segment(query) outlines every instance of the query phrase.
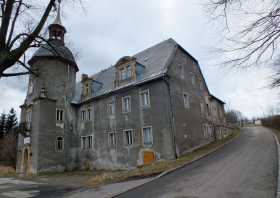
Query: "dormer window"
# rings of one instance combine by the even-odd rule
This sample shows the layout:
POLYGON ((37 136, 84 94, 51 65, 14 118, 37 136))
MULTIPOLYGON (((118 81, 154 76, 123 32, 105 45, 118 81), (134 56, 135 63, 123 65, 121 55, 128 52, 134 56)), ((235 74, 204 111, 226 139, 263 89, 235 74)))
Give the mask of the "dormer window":
POLYGON ((90 87, 89 83, 86 83, 86 95, 90 95, 91 91, 90 93, 90 87))
POLYGON ((123 82, 123 80, 127 80, 131 79, 132 74, 131 73, 131 67, 132 66, 128 65, 127 66, 121 69, 120 70, 120 78, 123 82))

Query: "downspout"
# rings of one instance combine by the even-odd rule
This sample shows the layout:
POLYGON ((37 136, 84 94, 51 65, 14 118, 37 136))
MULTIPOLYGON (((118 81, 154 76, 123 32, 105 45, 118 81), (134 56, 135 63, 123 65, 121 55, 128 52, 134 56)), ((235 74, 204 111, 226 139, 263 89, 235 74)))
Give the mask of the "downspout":
POLYGON ((174 115, 173 106, 171 95, 171 91, 169 82, 167 77, 165 76, 164 75, 163 79, 167 86, 168 91, 169 101, 171 116, 170 122, 171 128, 172 141, 174 152, 175 157, 176 159, 178 158, 176 144, 176 136, 175 123, 175 119, 174 115))

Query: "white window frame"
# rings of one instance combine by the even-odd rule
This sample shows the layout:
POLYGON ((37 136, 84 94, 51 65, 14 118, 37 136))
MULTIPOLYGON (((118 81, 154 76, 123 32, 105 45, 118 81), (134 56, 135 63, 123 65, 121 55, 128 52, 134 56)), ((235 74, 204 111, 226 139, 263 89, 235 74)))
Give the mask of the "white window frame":
POLYGON ((187 109, 191 108, 190 107, 190 95, 186 92, 184 92, 183 95, 183 99, 184 107, 187 109))
POLYGON ((144 126, 146 127, 142 127, 142 136, 143 144, 145 147, 149 147, 153 146, 154 141, 154 137, 153 130, 152 126, 144 126), (145 140, 144 129, 148 129, 146 128, 150 128, 151 138, 151 143, 149 144, 145 144, 145 140))
POLYGON ((64 120, 64 109, 60 108, 56 108, 56 121, 57 123, 65 121, 64 120))
POLYGON ((81 136, 81 150, 92 150, 93 148, 93 135, 88 135, 84 136, 81 136), (89 144, 89 139, 91 136, 91 144, 89 144), (84 145, 83 140, 85 137, 85 143, 84 145))
POLYGON ((110 132, 108 132, 108 145, 111 147, 115 147, 116 145, 116 132, 114 131, 110 132), (112 141, 111 142, 111 137, 113 137, 112 141), (113 134, 113 136, 110 135, 113 134))
POLYGON ((109 102, 107 105, 107 111, 109 115, 115 115, 115 102, 109 102))
POLYGON ((122 97, 122 112, 125 113, 130 113, 131 111, 131 97, 129 96, 126 96, 122 97), (124 109, 126 108, 125 99, 129 98, 127 99, 129 99, 128 109, 124 109))
POLYGON ((140 107, 146 108, 151 107, 150 97, 150 93, 149 89, 145 90, 139 92, 140 103, 140 107), (146 103, 144 105, 144 101, 142 99, 142 95, 144 95, 144 99, 146 103), (145 97, 145 95, 146 93, 147 94, 146 96, 148 97, 145 97))
POLYGON ((130 64, 128 65, 127 65, 123 68, 121 68, 119 74, 120 72, 120 80, 123 81, 128 80, 132 78, 132 68, 130 64))
POLYGON ((125 67, 126 71, 126 80, 129 79, 131 79, 132 75, 132 68, 130 64, 125 67))
POLYGON ((55 145, 55 151, 58 152, 63 152, 64 150, 64 137, 62 136, 58 136, 57 138, 56 136, 55 145), (58 149, 58 142, 61 141, 62 141, 62 148, 60 149, 58 149), (58 138, 62 138, 62 140, 58 140, 58 138))
POLYGON ((127 130, 123 130, 124 140, 124 141, 125 144, 123 145, 128 146, 133 146, 135 140, 134 139, 134 133, 133 129, 125 129, 127 130), (128 139, 127 138, 126 134, 127 132, 131 132, 131 136, 130 140, 131 138, 131 143, 127 142, 128 139))

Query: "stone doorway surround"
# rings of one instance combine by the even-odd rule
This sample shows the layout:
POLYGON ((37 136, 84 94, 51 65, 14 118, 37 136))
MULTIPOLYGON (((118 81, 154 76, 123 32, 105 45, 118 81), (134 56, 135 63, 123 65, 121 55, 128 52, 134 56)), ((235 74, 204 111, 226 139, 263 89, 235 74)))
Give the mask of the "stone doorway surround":
POLYGON ((31 150, 30 146, 25 146, 23 149, 22 155, 21 158, 22 159, 21 162, 21 169, 20 169, 22 174, 27 175, 31 173, 31 150))

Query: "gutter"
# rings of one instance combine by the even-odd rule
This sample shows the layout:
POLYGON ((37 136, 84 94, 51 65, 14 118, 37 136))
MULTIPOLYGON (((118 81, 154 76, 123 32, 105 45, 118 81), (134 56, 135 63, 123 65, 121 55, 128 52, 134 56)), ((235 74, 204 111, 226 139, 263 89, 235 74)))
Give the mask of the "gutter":
POLYGON ((115 89, 101 94, 102 95, 95 96, 79 103, 75 103, 71 102, 72 105, 76 106, 80 106, 92 102, 101 98, 103 98, 113 94, 117 93, 121 91, 125 91, 150 82, 163 79, 166 75, 166 73, 164 73, 157 75, 152 78, 146 79, 142 81, 132 83, 126 86, 122 86, 115 89))
POLYGON ((163 77, 163 81, 166 83, 168 91, 169 101, 171 117, 170 121, 171 129, 172 141, 174 152, 174 154, 176 159, 178 158, 176 146, 176 137, 175 122, 175 118, 173 109, 173 105, 172 101, 170 85, 167 77, 163 77))

